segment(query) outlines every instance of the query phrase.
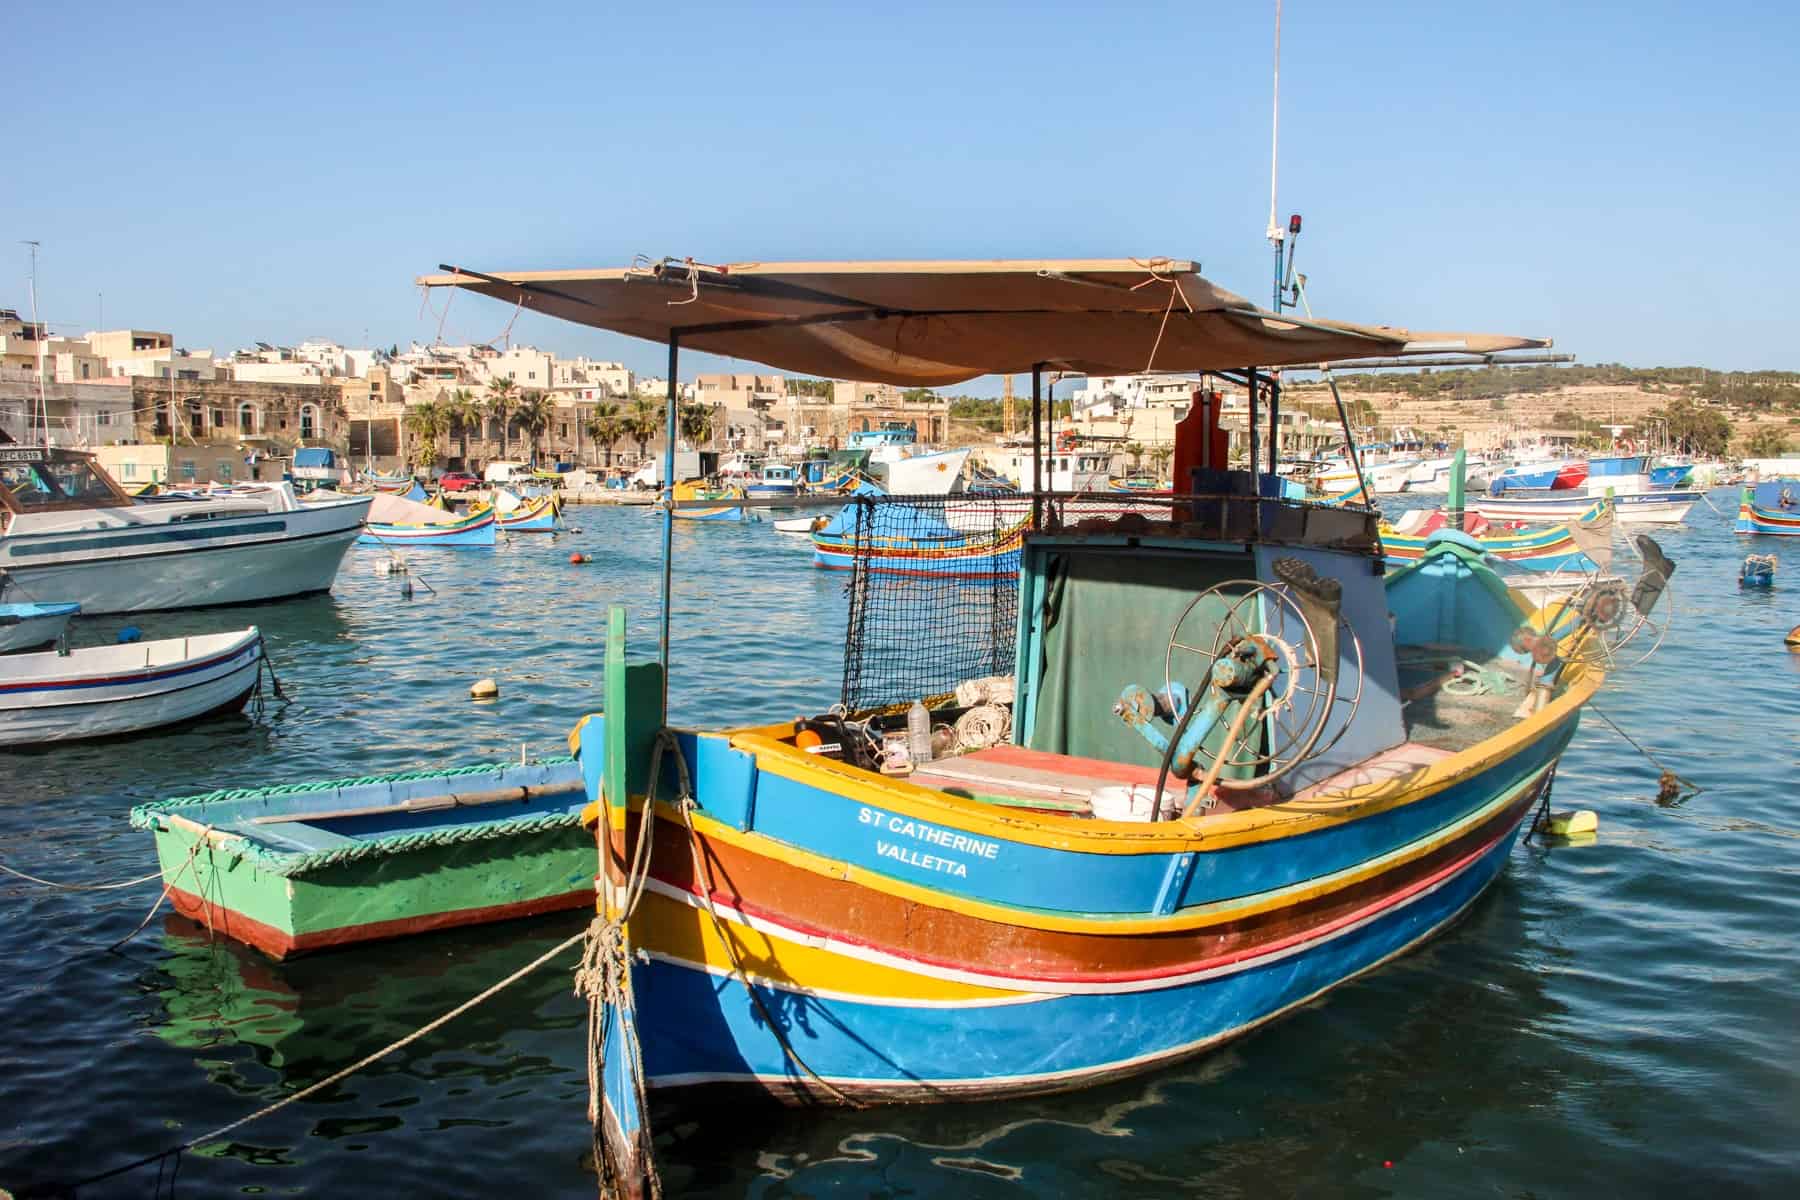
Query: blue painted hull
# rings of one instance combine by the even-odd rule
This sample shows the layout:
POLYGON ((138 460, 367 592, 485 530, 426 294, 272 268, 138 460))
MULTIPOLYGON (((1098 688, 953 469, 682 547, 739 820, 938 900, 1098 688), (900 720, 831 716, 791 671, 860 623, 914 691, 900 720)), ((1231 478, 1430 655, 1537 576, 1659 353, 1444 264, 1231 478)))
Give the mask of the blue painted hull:
MULTIPOLYGON (((809 1067, 844 1091, 884 1098, 1053 1092, 1180 1060, 1242 1034, 1413 947, 1453 923, 1498 875, 1525 819, 1523 814, 1485 851, 1419 894, 1296 954, 1271 955, 1176 985, 1133 991, 1058 995, 1026 1002, 954 1008, 900 1003, 876 1004, 758 987, 759 994, 809 1067)), ((740 1084, 759 1090, 806 1087, 740 982, 662 959, 633 967, 645 1070, 651 1089, 740 1084)))

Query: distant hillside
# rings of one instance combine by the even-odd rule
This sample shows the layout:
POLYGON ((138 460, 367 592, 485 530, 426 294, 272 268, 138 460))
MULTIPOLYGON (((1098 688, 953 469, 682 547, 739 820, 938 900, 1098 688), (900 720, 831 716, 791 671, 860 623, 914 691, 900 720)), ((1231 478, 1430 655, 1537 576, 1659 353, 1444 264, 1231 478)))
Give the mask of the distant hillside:
MULTIPOLYGON (((1337 381, 1359 422, 1387 428, 1408 427, 1425 434, 1454 435, 1501 429, 1555 429, 1589 433, 1598 441, 1601 425, 1632 424, 1648 432, 1656 421, 1665 421, 1697 450, 1743 452, 1779 453, 1781 448, 1800 446, 1800 372, 1719 372, 1696 367, 1633 368, 1615 364, 1495 367, 1392 373, 1338 374, 1337 381)), ((1321 414, 1330 408, 1329 391, 1321 381, 1291 380, 1285 392, 1295 401, 1321 414)))

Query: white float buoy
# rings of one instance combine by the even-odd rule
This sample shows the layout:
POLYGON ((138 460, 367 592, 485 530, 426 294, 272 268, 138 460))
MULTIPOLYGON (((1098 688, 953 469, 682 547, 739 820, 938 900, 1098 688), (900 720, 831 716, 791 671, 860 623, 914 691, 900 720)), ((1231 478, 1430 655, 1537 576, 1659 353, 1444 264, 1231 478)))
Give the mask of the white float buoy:
POLYGON ((492 699, 498 698, 500 690, 496 681, 491 678, 483 678, 470 687, 470 697, 477 700, 492 699))

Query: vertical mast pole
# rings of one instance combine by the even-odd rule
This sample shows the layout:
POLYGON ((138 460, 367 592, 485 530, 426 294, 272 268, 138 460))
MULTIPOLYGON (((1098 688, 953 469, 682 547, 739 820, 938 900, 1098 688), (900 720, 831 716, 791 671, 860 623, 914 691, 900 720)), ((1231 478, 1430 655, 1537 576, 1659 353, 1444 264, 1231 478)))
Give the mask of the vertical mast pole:
POLYGON ((1034 530, 1041 526, 1042 457, 1043 451, 1042 428, 1042 363, 1034 364, 1032 371, 1031 411, 1033 460, 1032 473, 1032 526, 1034 530))
POLYGON ((1280 447, 1280 385, 1278 376, 1272 372, 1269 380, 1270 414, 1270 438, 1268 458, 1268 472, 1273 476, 1278 474, 1280 447))
POLYGON ((660 661, 662 669, 662 725, 668 725, 668 690, 672 604, 672 534, 674 517, 676 440, 679 391, 677 378, 679 354, 679 332, 671 331, 669 341, 666 438, 663 489, 664 509, 663 518, 660 647, 660 661))

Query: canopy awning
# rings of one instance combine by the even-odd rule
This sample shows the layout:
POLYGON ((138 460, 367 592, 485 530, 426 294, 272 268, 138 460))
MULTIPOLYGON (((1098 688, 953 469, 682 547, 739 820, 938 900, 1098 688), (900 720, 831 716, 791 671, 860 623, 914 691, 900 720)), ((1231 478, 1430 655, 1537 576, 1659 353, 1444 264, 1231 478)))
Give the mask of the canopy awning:
POLYGON ((456 286, 570 321, 663 343, 678 335, 680 345, 817 377, 867 380, 906 386, 943 386, 990 373, 1020 373, 1037 366, 1086 374, 1219 370, 1257 366, 1314 365, 1330 359, 1455 351, 1474 354, 1547 347, 1549 340, 1481 334, 1431 333, 1275 315, 1211 283, 1188 260, 1144 259, 701 264, 679 259, 627 268, 490 273, 448 266, 417 281, 425 287, 456 286))

